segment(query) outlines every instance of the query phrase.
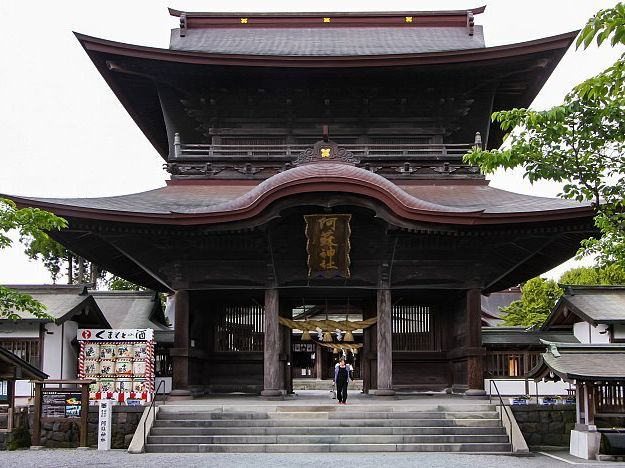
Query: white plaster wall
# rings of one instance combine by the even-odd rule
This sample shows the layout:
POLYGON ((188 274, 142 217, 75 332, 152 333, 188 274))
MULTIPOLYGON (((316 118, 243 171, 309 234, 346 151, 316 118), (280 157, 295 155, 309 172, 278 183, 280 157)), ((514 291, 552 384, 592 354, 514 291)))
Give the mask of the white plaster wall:
POLYGON ((598 324, 596 327, 586 322, 578 322, 574 324, 573 330, 575 337, 582 343, 591 343, 595 344, 602 343, 610 343, 610 338, 608 331, 607 333, 608 326, 603 324, 598 324))
POLYGON ((44 340, 43 371, 48 374, 50 379, 75 379, 77 376, 77 355, 70 343, 76 338, 76 335, 78 326, 76 322, 68 321, 61 325, 46 324, 47 333, 45 333, 44 340))
POLYGON ((61 371, 61 343, 63 331, 63 326, 50 323, 45 325, 45 330, 43 340, 43 360, 42 371, 49 375, 49 379, 60 379, 61 371))
MULTIPOLYGON (((526 394, 525 380, 509 379, 493 379, 499 391, 502 396, 520 396, 526 394)), ((550 395, 567 395, 568 393, 569 384, 561 381, 557 382, 538 382, 538 392, 539 396, 550 395)), ((530 397, 536 395, 536 383, 531 379, 528 384, 530 397)), ((485 379, 485 389, 488 395, 490 389, 490 379, 485 379)), ((492 389, 492 394, 496 395, 497 393, 493 384, 492 389)))
POLYGON ((0 338, 13 338, 17 339, 22 338, 39 338, 39 323, 30 321, 4 322, 0 326, 0 338))

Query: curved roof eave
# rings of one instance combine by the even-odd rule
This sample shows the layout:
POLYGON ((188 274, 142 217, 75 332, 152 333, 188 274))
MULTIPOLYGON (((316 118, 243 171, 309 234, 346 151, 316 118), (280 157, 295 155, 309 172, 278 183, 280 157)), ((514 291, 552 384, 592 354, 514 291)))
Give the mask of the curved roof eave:
POLYGON ((592 206, 587 205, 530 212, 488 212, 482 209, 439 204, 413 196, 390 181, 369 171, 345 164, 326 162, 305 165, 280 173, 266 180, 249 191, 232 199, 208 206, 202 212, 138 212, 80 206, 57 202, 53 199, 41 199, 7 196, 21 206, 34 206, 51 211, 60 216, 146 224, 195 225, 218 224, 246 220, 259 216, 271 204, 281 199, 295 195, 328 192, 351 194, 371 198, 383 204, 401 219, 430 223, 456 225, 492 225, 550 221, 592 217, 594 213, 592 206))
POLYGON ((107 53, 129 57, 190 64, 234 66, 273 67, 373 67, 419 65, 429 65, 472 62, 508 58, 553 50, 563 50, 569 47, 578 33, 578 30, 558 35, 520 43, 485 48, 415 54, 356 56, 288 56, 224 54, 182 51, 134 45, 102 39, 77 33, 75 35, 87 52, 107 53))

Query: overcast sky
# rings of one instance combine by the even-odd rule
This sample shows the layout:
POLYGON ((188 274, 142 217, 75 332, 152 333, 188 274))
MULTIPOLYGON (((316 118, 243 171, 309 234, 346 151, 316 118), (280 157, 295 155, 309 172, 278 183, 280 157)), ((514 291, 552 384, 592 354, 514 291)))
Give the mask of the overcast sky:
MULTIPOLYGON (((86 197, 116 195, 142 191, 162 186, 168 175, 162 168, 163 161, 136 126, 98 73, 73 35, 72 31, 112 40, 156 47, 168 47, 169 29, 176 27, 178 19, 168 15, 167 7, 190 11, 259 11, 388 11, 459 9, 477 7, 484 3, 476 0, 360 1, 255 1, 232 0, 228 2, 139 0, 75 1, 0 1, 0 193, 53 197, 86 197)), ((614 5, 615 1, 589 0, 489 0, 485 13, 476 17, 476 23, 484 25, 487 47, 535 39, 579 29, 596 10, 614 5)), ((569 51, 531 107, 542 109, 557 104, 572 86, 610 65, 621 52, 606 47, 584 51, 569 51)), ((19 243, 12 248, 0 252, 0 283, 9 284, 50 282, 49 276, 42 266, 27 259, 19 243)), ((544 196, 556 196, 560 189, 557 185, 546 183, 531 185, 523 180, 520 173, 499 173, 491 177, 491 185, 507 190, 544 196)), ((564 267, 548 275, 556 278, 564 267)))

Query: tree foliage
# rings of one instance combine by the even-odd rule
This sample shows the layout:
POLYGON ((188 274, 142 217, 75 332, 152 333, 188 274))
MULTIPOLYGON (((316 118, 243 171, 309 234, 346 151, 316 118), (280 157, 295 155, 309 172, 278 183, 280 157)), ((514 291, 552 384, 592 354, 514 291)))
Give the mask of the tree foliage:
MULTIPOLYGON (((595 223, 602 235, 585 240, 582 253, 597 254, 598 265, 605 266, 616 262, 625 267, 625 60, 622 56, 617 62, 600 74, 580 84, 567 94, 562 104, 547 110, 515 109, 493 113, 493 119, 508 133, 505 148, 490 151, 475 149, 465 156, 466 162, 479 165, 484 173, 492 173, 497 169, 523 167, 528 181, 547 180, 564 183, 561 197, 591 203, 597 208, 595 223)), ((614 8, 601 11, 590 20, 579 36, 578 45, 587 46, 595 38, 600 45, 610 37, 612 45, 625 43, 625 6, 621 3, 614 8)))
POLYGON ((530 326, 542 324, 549 314, 559 298, 563 295, 563 291, 555 281, 538 277, 529 280, 521 286, 522 295, 520 300, 514 301, 507 307, 502 307, 501 311, 505 313, 503 317, 504 325, 509 326, 530 326))
POLYGON ((117 276, 112 276, 105 279, 105 282, 109 290, 126 291, 146 291, 146 288, 133 283, 127 280, 117 276))
POLYGON ((565 285, 587 285, 591 286, 598 285, 625 285, 625 269, 615 264, 602 268, 598 268, 584 267, 574 268, 565 272, 560 278, 559 283, 565 285))
POLYGON ((65 268, 72 254, 63 246, 48 236, 44 238, 33 238, 21 239, 25 246, 25 252, 28 257, 33 260, 40 260, 43 264, 50 274, 54 284, 61 275, 61 271, 65 268))
MULTIPOLYGON (((12 201, 0 198, 0 248, 6 248, 11 246, 12 242, 8 235, 9 231, 16 230, 22 239, 28 238, 35 242, 44 242, 49 238, 45 231, 59 230, 67 226, 66 221, 48 212, 35 208, 26 208, 18 209, 12 201)), ((45 312, 45 307, 30 296, 0 285, 0 317, 5 317, 11 319, 18 319, 21 313, 30 313, 39 318, 51 318, 45 312)))

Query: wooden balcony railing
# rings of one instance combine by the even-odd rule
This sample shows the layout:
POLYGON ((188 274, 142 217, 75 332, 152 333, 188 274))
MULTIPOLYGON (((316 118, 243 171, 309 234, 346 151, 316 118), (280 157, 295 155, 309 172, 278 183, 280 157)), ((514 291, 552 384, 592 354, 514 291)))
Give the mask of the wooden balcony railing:
MULTIPOLYGON (((280 161, 291 161, 313 145, 295 144, 272 145, 202 144, 182 144, 177 137, 174 146, 174 156, 169 160, 194 161, 226 160, 230 158, 241 157, 280 161)), ((450 144, 426 143, 426 144, 339 144, 339 146, 349 151, 358 159, 366 158, 380 160, 388 159, 417 160, 448 160, 453 159, 460 160, 476 143, 450 144)))
POLYGON ((533 367, 535 367, 540 358, 540 352, 524 351, 517 352, 503 351, 489 351, 485 356, 485 372, 487 378, 514 378, 525 377, 533 367))

